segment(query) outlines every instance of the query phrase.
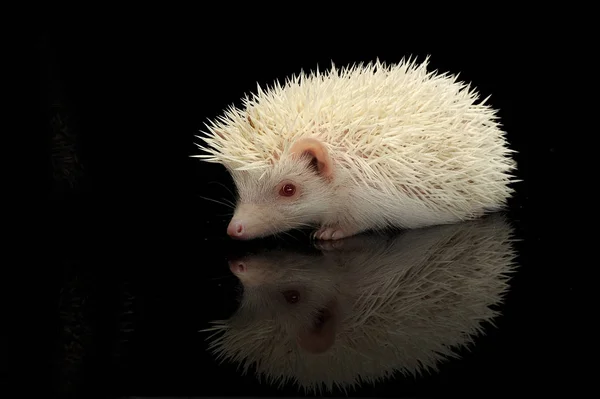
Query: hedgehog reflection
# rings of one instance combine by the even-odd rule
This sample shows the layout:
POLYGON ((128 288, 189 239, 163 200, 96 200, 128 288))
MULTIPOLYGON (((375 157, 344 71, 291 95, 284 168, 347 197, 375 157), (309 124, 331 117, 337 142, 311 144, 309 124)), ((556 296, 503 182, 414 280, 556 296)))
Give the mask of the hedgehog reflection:
POLYGON ((229 320, 213 322, 210 348, 219 359, 240 363, 245 374, 253 367, 259 378, 265 378, 271 383, 283 384, 291 380, 309 392, 331 390, 336 386, 344 390, 364 382, 371 383, 390 376, 396 372, 416 375, 428 369, 434 371, 443 359, 457 356, 456 349, 468 345, 498 313, 492 307, 501 303, 513 268, 512 229, 502 216, 496 215, 476 221, 409 231, 396 236, 356 236, 337 242, 319 243, 321 253, 317 256, 281 251, 269 251, 231 261, 230 267, 245 289, 238 310, 229 320))

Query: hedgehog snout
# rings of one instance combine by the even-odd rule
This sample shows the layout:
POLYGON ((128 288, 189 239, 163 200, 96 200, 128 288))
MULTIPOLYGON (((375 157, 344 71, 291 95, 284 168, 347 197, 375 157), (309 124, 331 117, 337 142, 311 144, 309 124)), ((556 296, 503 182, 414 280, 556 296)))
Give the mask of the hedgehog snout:
POLYGON ((235 274, 244 273, 247 269, 245 264, 243 261, 237 260, 230 260, 228 262, 230 270, 235 274))
POLYGON ((239 220, 233 219, 232 219, 229 224, 227 230, 227 234, 231 237, 237 239, 243 239, 244 237, 245 228, 243 222, 239 220))

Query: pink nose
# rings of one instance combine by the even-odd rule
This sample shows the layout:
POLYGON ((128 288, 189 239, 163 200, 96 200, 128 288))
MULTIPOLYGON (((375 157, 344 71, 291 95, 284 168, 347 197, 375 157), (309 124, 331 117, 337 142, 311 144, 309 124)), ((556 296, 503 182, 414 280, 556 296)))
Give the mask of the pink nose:
POLYGON ((244 226, 241 221, 233 220, 229 223, 227 230, 227 233, 230 237, 235 238, 243 238, 244 232, 244 226))
POLYGON ((234 273, 243 273, 246 271, 246 267, 244 263, 240 261, 228 261, 230 270, 234 273))

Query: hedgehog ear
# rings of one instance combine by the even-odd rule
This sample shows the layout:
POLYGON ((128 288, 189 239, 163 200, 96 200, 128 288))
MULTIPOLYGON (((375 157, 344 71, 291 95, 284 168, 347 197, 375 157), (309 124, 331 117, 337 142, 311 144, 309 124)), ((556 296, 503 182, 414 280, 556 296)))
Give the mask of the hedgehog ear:
POLYGON ((300 138, 291 146, 290 153, 294 156, 309 156, 316 167, 316 169, 320 175, 326 178, 331 178, 333 172, 332 167, 331 159, 325 146, 321 141, 313 138, 300 138))

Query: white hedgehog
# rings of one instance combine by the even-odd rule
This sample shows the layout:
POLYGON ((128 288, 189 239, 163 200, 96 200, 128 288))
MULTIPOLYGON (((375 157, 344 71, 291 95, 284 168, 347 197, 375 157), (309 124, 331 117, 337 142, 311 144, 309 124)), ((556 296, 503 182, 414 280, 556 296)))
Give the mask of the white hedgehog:
POLYGON ((492 323, 499 311, 493 307, 501 303, 508 287, 509 276, 514 269, 515 252, 512 246, 512 227, 501 217, 493 215, 474 221, 407 231, 395 237, 358 236, 334 242, 320 241, 319 247, 326 247, 322 256, 306 255, 282 250, 256 254, 230 261, 230 268, 242 283, 244 288, 239 309, 229 320, 214 322, 209 339, 211 351, 222 361, 228 360, 239 364, 244 373, 254 370, 258 378, 280 386, 291 381, 308 392, 354 389, 365 382, 371 384, 399 372, 413 375, 436 370, 440 362, 458 356, 457 349, 468 346, 484 329, 483 322, 492 323))
POLYGON ((258 86, 258 93, 243 99, 243 110, 231 106, 218 120, 206 124, 208 129, 198 147, 207 153, 193 156, 210 162, 223 164, 233 177, 238 193, 238 200, 227 233, 235 239, 250 239, 303 227, 316 227, 315 237, 319 239, 339 239, 365 231, 389 228, 415 228, 472 219, 503 208, 512 193, 513 171, 516 167, 494 110, 483 101, 477 105, 478 94, 454 76, 427 71, 428 58, 421 64, 408 60, 389 66, 380 62, 355 65, 338 71, 334 66, 326 73, 299 74, 265 92, 258 86))

